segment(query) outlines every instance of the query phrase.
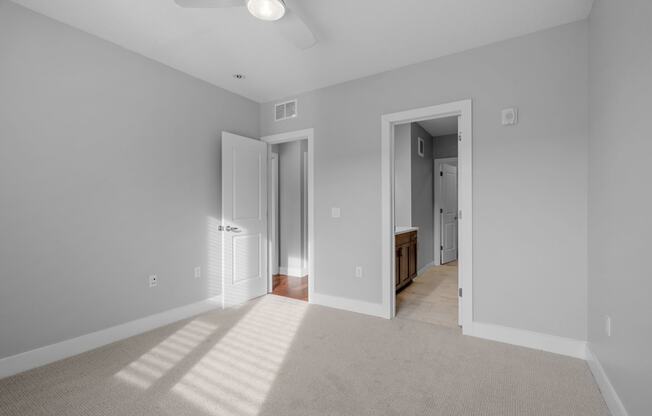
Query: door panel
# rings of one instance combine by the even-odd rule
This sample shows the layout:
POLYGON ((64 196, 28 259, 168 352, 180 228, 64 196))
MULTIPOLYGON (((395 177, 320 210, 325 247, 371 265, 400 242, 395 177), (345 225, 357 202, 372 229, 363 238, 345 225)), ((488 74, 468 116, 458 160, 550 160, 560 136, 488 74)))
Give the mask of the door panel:
POLYGON ((222 136, 222 223, 221 227, 222 247, 222 284, 223 306, 227 307, 240 304, 250 299, 266 294, 267 290, 266 268, 267 264, 267 167, 267 144, 260 141, 224 132, 222 136))
POLYGON ((232 152, 233 170, 233 189, 233 220, 260 219, 263 206, 263 202, 261 201, 260 178, 263 171, 261 168, 263 157, 259 152, 246 150, 235 147, 232 152))
POLYGON ((408 247, 409 255, 409 271, 408 278, 413 278, 417 276, 417 245, 416 241, 411 241, 408 247))
POLYGON ((457 167, 449 164, 442 164, 441 184, 442 204, 441 224, 442 264, 448 263, 457 259, 457 241, 458 237, 457 232, 457 167))
POLYGON ((261 265, 258 260, 260 257, 261 239, 260 233, 255 235, 233 236, 234 253, 233 260, 233 278, 232 280, 234 284, 261 277, 262 274, 261 265))
POLYGON ((400 247, 400 257, 399 280, 401 284, 409 278, 409 268, 408 259, 409 255, 408 250, 408 245, 404 245, 400 247))

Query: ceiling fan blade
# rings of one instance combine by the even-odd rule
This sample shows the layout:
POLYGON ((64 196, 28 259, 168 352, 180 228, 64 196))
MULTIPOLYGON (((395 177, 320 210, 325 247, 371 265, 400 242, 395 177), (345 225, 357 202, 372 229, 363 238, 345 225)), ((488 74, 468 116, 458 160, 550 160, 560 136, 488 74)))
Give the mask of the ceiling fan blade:
POLYGON ((185 8, 220 8, 235 7, 244 6, 244 0, 175 0, 175 3, 179 6, 185 8))
POLYGON ((287 10, 286 16, 276 22, 278 29, 285 38, 298 48, 302 50, 308 49, 317 43, 317 39, 314 33, 294 9, 287 10))

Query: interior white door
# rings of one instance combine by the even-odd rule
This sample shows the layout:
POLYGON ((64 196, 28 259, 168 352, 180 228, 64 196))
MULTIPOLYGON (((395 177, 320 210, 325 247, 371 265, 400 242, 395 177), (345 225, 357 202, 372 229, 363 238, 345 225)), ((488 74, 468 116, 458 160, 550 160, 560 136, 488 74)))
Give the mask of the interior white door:
POLYGON ((256 297, 265 295, 267 291, 267 280, 266 276, 268 247, 267 242, 267 144, 261 141, 223 132, 222 137, 222 223, 220 227, 222 239, 222 290, 224 307, 234 306, 256 297))
POLYGON ((457 185, 457 167, 449 164, 442 164, 440 176, 441 184, 441 193, 442 197, 441 206, 441 260, 442 264, 448 263, 457 259, 457 242, 458 238, 457 229, 457 215, 458 208, 457 185))

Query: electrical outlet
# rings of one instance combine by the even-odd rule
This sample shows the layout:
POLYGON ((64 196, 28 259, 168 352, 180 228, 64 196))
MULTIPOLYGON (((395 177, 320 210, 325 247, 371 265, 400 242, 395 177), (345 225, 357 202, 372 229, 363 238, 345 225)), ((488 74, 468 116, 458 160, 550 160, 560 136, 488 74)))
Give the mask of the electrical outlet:
POLYGON ((360 266, 356 266, 355 271, 355 275, 357 278, 361 278, 363 275, 363 268, 360 266))
POLYGON ((612 329, 612 325, 611 318, 610 316, 606 316, 605 319, 605 332, 607 336, 607 337, 611 337, 612 329))
POLYGON ((202 267, 198 266, 194 268, 194 277, 197 278, 201 278, 201 268, 202 267))
POLYGON ((149 276, 149 287, 152 288, 157 286, 158 284, 158 278, 156 274, 154 274, 149 276))
POLYGON ((331 214, 332 218, 340 218, 341 216, 341 211, 339 207, 333 207, 331 211, 331 214))

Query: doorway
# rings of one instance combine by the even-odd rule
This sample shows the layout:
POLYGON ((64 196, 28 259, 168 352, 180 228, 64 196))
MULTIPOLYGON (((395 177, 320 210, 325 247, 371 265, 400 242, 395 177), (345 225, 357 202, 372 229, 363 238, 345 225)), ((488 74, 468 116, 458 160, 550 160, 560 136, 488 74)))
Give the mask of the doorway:
POLYGON ((460 324, 459 313, 457 256, 458 204, 457 197, 458 115, 394 125, 394 178, 395 186, 394 211, 396 258, 396 317, 455 328, 460 324))
POLYGON ((429 183, 431 196, 434 200, 435 185, 447 193, 446 206, 429 207, 430 220, 421 230, 423 234, 432 234, 434 243, 428 251, 433 260, 417 259, 416 281, 439 266, 441 288, 446 288, 457 309, 457 322, 466 334, 471 331, 472 315, 472 119, 472 106, 471 99, 452 103, 384 115, 382 119, 382 197, 383 303, 388 319, 396 316, 398 299, 396 294, 397 284, 409 288, 411 283, 403 284, 396 265, 401 263, 397 256, 405 238, 399 239, 399 234, 413 233, 409 240, 417 239, 418 253, 423 253, 424 245, 418 242, 419 227, 414 225, 419 219, 412 217, 413 211, 401 205, 409 199, 404 193, 408 189, 417 196, 428 192, 417 187, 407 186, 399 183, 401 158, 404 153, 397 145, 398 131, 402 125, 425 125, 425 121, 454 121, 457 132, 451 138, 458 152, 456 163, 440 163, 436 166, 436 159, 447 159, 440 155, 436 155, 428 145, 428 136, 424 133, 411 138, 411 155, 420 158, 423 166, 430 166, 433 177, 429 183), (445 167, 446 176, 439 169, 445 167))
POLYGON ((308 300, 308 286, 309 274, 308 270, 307 229, 307 195, 308 191, 307 182, 307 139, 279 143, 271 145, 271 159, 270 157, 272 204, 270 211, 270 230, 272 273, 272 293, 276 295, 306 301, 308 300))
POLYGON ((265 137, 260 140, 269 144, 269 181, 270 195, 268 208, 269 218, 269 254, 268 293, 309 302, 314 286, 313 248, 313 162, 313 131, 310 129, 265 137))

